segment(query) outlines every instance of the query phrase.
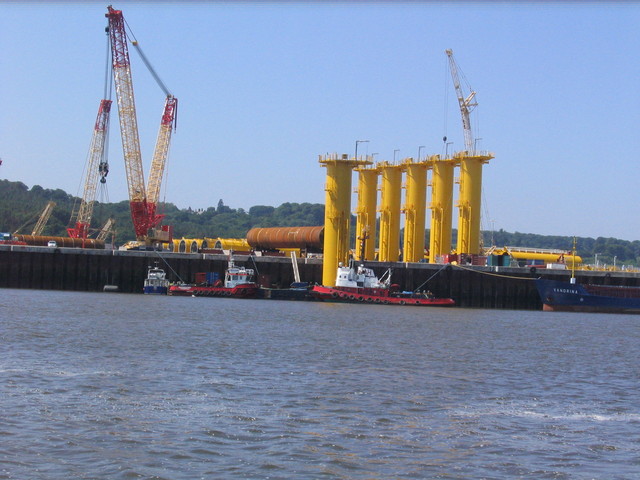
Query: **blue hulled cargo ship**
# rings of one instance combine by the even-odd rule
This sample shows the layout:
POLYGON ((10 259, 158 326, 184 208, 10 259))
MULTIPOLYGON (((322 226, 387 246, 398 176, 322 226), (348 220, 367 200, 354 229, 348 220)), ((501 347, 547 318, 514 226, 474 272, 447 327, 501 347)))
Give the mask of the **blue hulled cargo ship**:
POLYGON ((640 287, 580 284, 575 282, 573 278, 571 282, 541 279, 536 279, 536 285, 545 311, 567 311, 613 313, 640 313, 640 287))

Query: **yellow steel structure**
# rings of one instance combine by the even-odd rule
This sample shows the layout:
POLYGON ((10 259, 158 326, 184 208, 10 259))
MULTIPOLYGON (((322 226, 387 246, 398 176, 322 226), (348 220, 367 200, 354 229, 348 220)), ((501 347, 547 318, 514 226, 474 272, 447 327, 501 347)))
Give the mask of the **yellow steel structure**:
POLYGON ((335 286, 337 267, 340 262, 347 263, 349 250, 349 232, 351 209, 352 174, 354 168, 371 164, 370 160, 349 159, 346 154, 339 157, 336 153, 331 155, 319 156, 319 163, 327 169, 325 192, 325 215, 323 261, 323 285, 330 286, 335 286))
POLYGON ((356 210, 356 250, 358 258, 362 260, 375 260, 376 218, 377 200, 379 169, 376 167, 364 167, 355 169, 358 173, 357 205, 356 210), (363 240, 362 235, 366 235, 364 242, 364 250, 362 253, 360 246, 363 240))
POLYGON ((424 258, 425 238, 426 206, 427 172, 430 167, 428 160, 418 162, 414 162, 412 157, 404 160, 402 164, 406 174, 405 201, 403 210, 405 214, 405 221, 403 251, 403 260, 406 262, 418 262, 424 258))
POLYGON ((430 208, 431 210, 431 221, 429 255, 430 263, 437 263, 437 257, 451 253, 451 244, 453 197, 454 169, 458 160, 450 158, 441 159, 437 154, 428 159, 432 169, 432 178, 431 183, 432 195, 430 208))
POLYGON ((45 207, 32 231, 31 236, 40 236, 49 219, 56 204, 55 202, 49 201, 45 207))
POLYGON ((399 244, 400 232, 401 200, 402 180, 402 173, 403 165, 388 163, 390 162, 380 162, 378 166, 381 172, 381 196, 380 217, 379 254, 379 261, 385 261, 394 262, 399 260, 400 242, 399 244))
POLYGON ((460 189, 458 206, 459 210, 457 248, 457 254, 477 254, 481 253, 480 230, 481 204, 482 176, 482 166, 494 157, 489 153, 470 155, 465 151, 454 156, 460 162, 460 189))
POLYGON ((555 263, 566 264, 570 269, 575 264, 576 266, 583 263, 583 258, 571 250, 550 249, 546 249, 523 247, 505 246, 503 247, 493 247, 485 253, 489 255, 501 255, 506 254, 517 260, 527 261, 525 262, 540 261, 549 264, 555 263))

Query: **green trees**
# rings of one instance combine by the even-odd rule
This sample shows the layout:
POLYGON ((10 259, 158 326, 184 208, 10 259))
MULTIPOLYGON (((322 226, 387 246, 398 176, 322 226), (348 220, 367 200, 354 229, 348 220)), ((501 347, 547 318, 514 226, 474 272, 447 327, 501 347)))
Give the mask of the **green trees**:
MULTIPOLYGON (((235 209, 227 206, 221 198, 214 207, 196 210, 191 208, 181 209, 170 203, 158 205, 158 213, 166 215, 163 224, 173 226, 175 237, 198 238, 208 237, 243 238, 252 227, 315 226, 324 225, 324 205, 305 203, 284 203, 277 207, 261 205, 252 206, 246 211, 241 208, 235 209)), ((57 204, 43 234, 55 236, 67 236, 66 231, 74 204, 81 200, 58 189, 52 190, 36 185, 30 189, 22 183, 0 180, 0 232, 12 232, 29 221, 21 233, 29 233, 48 201, 53 201, 57 204)), ((596 254, 599 263, 637 265, 640 260, 640 240, 630 241, 601 237, 595 238, 577 237, 577 251, 587 263, 595 263, 596 254)), ((484 245, 509 246, 571 250, 573 246, 573 236, 545 236, 536 234, 516 232, 512 233, 501 230, 495 231, 483 231, 484 245)), ((115 203, 95 203, 92 225, 98 229, 112 216, 116 221, 116 241, 119 245, 134 238, 128 200, 115 203)), ((352 217, 352 241, 355 242, 355 217, 352 217)), ((452 237, 454 246, 458 232, 454 229, 452 237)), ((429 241, 429 229, 425 234, 427 246, 429 241)))

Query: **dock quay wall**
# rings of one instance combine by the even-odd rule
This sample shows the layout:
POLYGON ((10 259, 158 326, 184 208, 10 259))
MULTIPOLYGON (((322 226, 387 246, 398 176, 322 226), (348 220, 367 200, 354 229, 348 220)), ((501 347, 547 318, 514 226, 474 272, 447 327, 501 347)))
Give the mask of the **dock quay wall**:
MULTIPOLYGON (((141 293, 148 266, 156 265, 167 272, 167 278, 173 282, 192 282, 197 272, 218 272, 222 279, 229 258, 222 254, 192 254, 143 251, 97 250, 74 248, 57 248, 30 246, 0 245, 0 288, 17 288, 80 291, 103 291, 105 286, 117 287, 117 291, 125 293, 141 293)), ((421 263, 383 262, 365 262, 366 266, 373 268, 379 277, 388 269, 392 267, 392 282, 404 290, 427 290, 439 297, 452 297, 459 307, 538 310, 542 308, 533 280, 540 277, 568 280, 571 274, 568 270, 557 270, 499 267, 442 265, 421 263)), ((235 264, 254 269, 261 284, 273 288, 286 288, 295 280, 290 257, 234 255, 235 264)), ((640 286, 640 275, 636 273, 585 271, 575 271, 577 282, 611 285, 640 286)), ((322 284, 322 258, 298 258, 298 265, 301 281, 322 284)))

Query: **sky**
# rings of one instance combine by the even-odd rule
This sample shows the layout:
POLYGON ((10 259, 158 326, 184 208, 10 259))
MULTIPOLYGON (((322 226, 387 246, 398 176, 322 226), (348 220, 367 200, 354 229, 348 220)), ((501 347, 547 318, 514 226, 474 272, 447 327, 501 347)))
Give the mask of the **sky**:
MULTIPOLYGON (((640 153, 640 65, 639 46, 640 2, 294 2, 121 1, 112 5, 120 11, 156 72, 179 101, 178 117, 163 185, 162 200, 191 209, 215 207, 220 199, 233 209, 296 202, 325 203, 325 169, 318 164, 319 154, 353 154, 358 140, 358 155, 373 155, 378 162, 464 150, 463 128, 445 52, 450 48, 478 103, 471 116, 478 149, 490 151, 495 157, 483 170, 482 229, 550 235, 600 237, 640 240, 638 157, 640 153)), ((107 2, 8 2, 0 19, 0 102, 0 178, 82 195, 82 178, 99 102, 104 95, 107 38, 105 33, 107 2)), ((150 165, 165 97, 133 48, 131 64, 145 177, 150 165)), ((109 139, 108 195, 98 199, 116 202, 128 199, 118 119, 113 109, 109 139)))

